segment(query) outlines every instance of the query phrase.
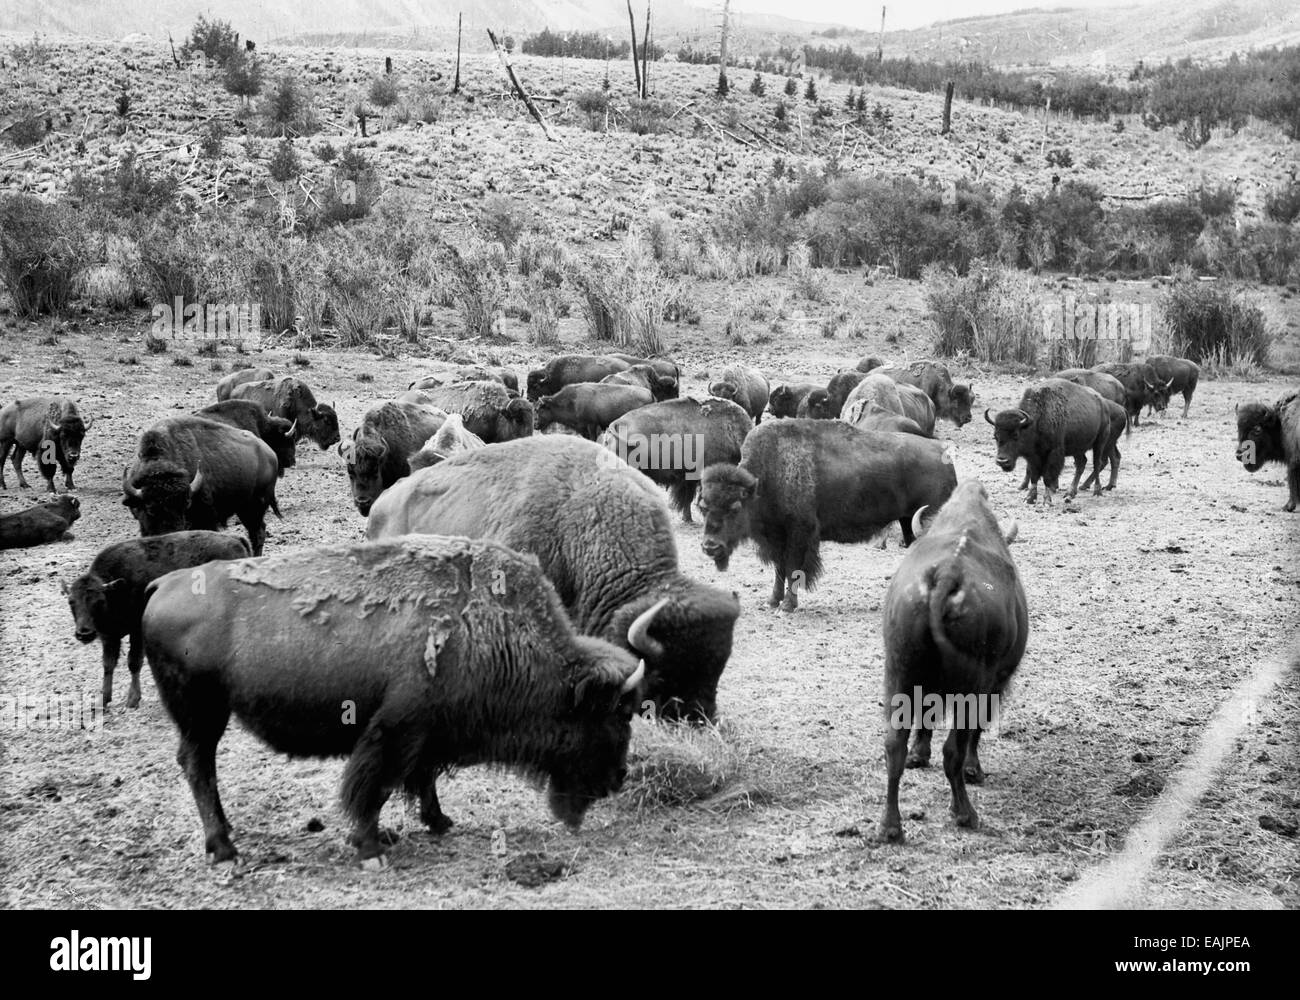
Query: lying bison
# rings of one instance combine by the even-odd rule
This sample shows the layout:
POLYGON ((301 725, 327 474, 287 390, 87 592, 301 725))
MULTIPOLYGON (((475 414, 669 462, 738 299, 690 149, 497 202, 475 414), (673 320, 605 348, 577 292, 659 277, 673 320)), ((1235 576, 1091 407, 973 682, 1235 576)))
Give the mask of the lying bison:
POLYGON ((296 461, 295 426, 283 418, 272 416, 256 403, 245 399, 232 400, 228 399, 208 406, 196 411, 195 415, 218 421, 254 434, 270 447, 277 459, 279 476, 283 476, 285 470, 294 466, 296 461))
POLYGON ((942 505, 956 485, 955 471, 943 444, 911 435, 859 430, 838 421, 779 421, 754 429, 744 443, 740 466, 716 465, 704 469, 699 506, 705 517, 703 550, 724 571, 735 548, 746 538, 753 538, 761 562, 774 567, 775 577, 769 605, 791 611, 798 607, 797 588, 813 589, 821 573, 820 542, 868 542, 896 520, 901 526, 906 544, 914 539, 911 519, 917 508, 942 505))
MULTIPOLYGON (((1018 408, 1000 411, 994 418, 985 410, 985 418, 994 428, 998 466, 1005 471, 1013 471, 1019 458, 1025 458, 1030 485, 1027 503, 1036 503, 1039 479, 1043 479, 1046 488, 1045 503, 1051 504, 1067 455, 1075 458, 1075 476, 1066 499, 1075 498, 1090 451, 1095 471, 1101 468, 1110 443, 1111 418, 1104 399, 1094 390, 1067 380, 1051 378, 1025 389, 1018 408)), ((1094 477, 1094 493, 1100 497, 1102 490, 1099 479, 1094 477)))
POLYGON ((144 654, 141 621, 145 605, 145 588, 152 580, 175 570, 195 567, 212 560, 244 558, 251 554, 249 545, 243 538, 209 531, 183 531, 155 537, 126 540, 109 545, 97 555, 86 573, 76 578, 70 586, 62 584, 75 624, 75 638, 82 643, 101 641, 103 670, 102 699, 105 706, 112 701, 113 675, 119 662, 122 637, 129 636, 128 668, 131 680, 124 707, 136 709, 140 700, 139 676, 144 654))
POLYGON ((708 391, 709 395, 729 400, 741 406, 753 419, 757 425, 767 404, 770 392, 770 388, 767 380, 756 368, 736 365, 724 368, 718 378, 709 384, 708 391))
POLYGON ((582 355, 573 354, 558 356, 550 360, 541 368, 530 371, 526 378, 526 395, 528 400, 535 403, 543 396, 556 394, 566 385, 582 382, 598 382, 607 376, 627 369, 637 362, 609 355, 582 355))
POLYGON ((898 801, 899 786, 904 767, 929 763, 932 722, 942 723, 942 712, 932 709, 938 719, 925 719, 927 708, 955 696, 954 718, 944 749, 944 767, 952 792, 952 809, 958 826, 976 828, 979 820, 966 792, 966 780, 981 784, 985 777, 977 754, 981 731, 997 719, 997 705, 1025 652, 1029 626, 1026 597, 1006 541, 988 502, 987 493, 979 481, 966 481, 956 488, 918 542, 911 547, 893 575, 884 600, 883 621, 885 672, 887 799, 879 829, 880 839, 897 842, 904 838, 898 801), (919 734, 911 756, 907 752, 908 734, 915 728, 919 734))
POLYGON ((573 429, 586 439, 593 441, 612 423, 630 411, 652 404, 655 400, 649 390, 635 386, 598 383, 577 383, 567 385, 554 395, 541 397, 536 404, 537 429, 544 431, 551 425, 558 423, 573 429))
POLYGON ((692 521, 691 508, 703 469, 717 463, 737 464, 740 460, 741 447, 753 424, 743 409, 727 399, 710 399, 703 403, 686 398, 658 403, 635 410, 613 422, 599 440, 601 444, 656 483, 668 489, 672 505, 688 523, 692 521))
POLYGON ((810 393, 821 388, 817 383, 799 383, 789 384, 783 383, 776 386, 769 395, 768 402, 768 412, 772 417, 783 418, 789 418, 796 417, 803 402, 810 393))
POLYGON ((232 398, 232 393, 237 386, 250 382, 274 380, 275 376, 272 370, 267 368, 249 368, 237 370, 219 380, 216 386, 216 398, 218 402, 223 402, 232 398))
POLYGON ((296 441, 304 438, 314 441, 323 451, 340 441, 338 418, 333 406, 317 403, 311 389, 305 383, 293 376, 286 376, 279 379, 246 382, 234 387, 230 398, 250 400, 263 407, 269 414, 289 421, 294 426, 296 441))
POLYGON ((1300 392, 1292 392, 1271 406, 1255 401, 1239 405, 1236 409, 1238 436, 1237 457, 1249 473, 1256 472, 1267 463, 1278 463, 1286 466, 1289 497, 1284 510, 1292 513, 1300 503, 1300 392))
POLYGON ((140 524, 141 535, 146 537, 188 529, 213 530, 223 526, 234 515, 247 529, 253 555, 260 555, 265 541, 265 513, 268 508, 281 517, 275 494, 277 463, 272 449, 251 433, 206 418, 195 416, 177 416, 160 421, 142 434, 134 464, 123 471, 124 503, 140 524))
POLYGON ((460 413, 466 429, 487 443, 498 443, 530 436, 534 430, 534 410, 531 404, 495 380, 459 382, 423 390, 411 390, 399 397, 399 402, 416 403, 437 408, 449 413, 460 413))
POLYGON ((718 681, 730 655, 739 603, 735 595, 687 579, 679 570, 670 512, 658 487, 596 444, 566 435, 554 435, 466 452, 407 478, 385 493, 372 509, 366 535, 374 540, 417 532, 494 539, 518 551, 536 555, 579 632, 622 643, 629 623, 662 598, 670 598, 646 637, 646 695, 666 718, 714 719, 718 681))
POLYGON ((20 488, 29 488, 21 467, 25 454, 30 453, 35 457, 40 475, 46 480, 48 492, 55 493, 54 478, 56 467, 63 470, 66 490, 74 489, 73 472, 79 458, 84 437, 92 424, 83 421, 74 402, 63 397, 39 396, 14 401, 0 409, 0 490, 7 489, 4 478, 4 462, 13 448, 12 463, 20 488))
POLYGON ((80 504, 77 498, 65 494, 51 501, 35 505, 25 510, 0 516, 0 549, 32 547, 61 539, 80 516, 80 504))
POLYGON ((344 456, 354 503, 362 516, 367 516, 375 500, 385 490, 410 473, 410 460, 441 427, 447 418, 445 411, 419 404, 388 401, 367 411, 348 445, 340 445, 340 453, 344 456))
POLYGON ((1183 419, 1187 418, 1191 401, 1199 381, 1199 366, 1190 360, 1166 355, 1149 355, 1145 360, 1155 374, 1157 381, 1163 383, 1167 391, 1163 403, 1154 400, 1151 405, 1153 411, 1162 412, 1166 409, 1168 400, 1174 393, 1181 393, 1184 399, 1183 419))
MULTIPOLYGON (((192 597, 190 570, 168 574, 149 586, 143 628, 145 647, 161 700, 180 733, 179 757, 203 822, 208 860, 221 863, 237 857, 215 779, 215 749, 232 713, 270 747, 292 756, 349 756, 340 793, 363 867, 385 867, 377 820, 390 792, 401 787, 420 800, 422 821, 436 834, 451 827, 439 804, 435 779, 450 769, 482 763, 507 767, 550 782, 549 803, 554 816, 576 829, 592 802, 618 790, 624 778, 631 720, 645 668, 633 656, 609 643, 577 635, 535 561, 495 543, 458 538, 408 538, 384 542, 320 547, 270 557, 205 564, 206 598, 192 597)), ((658 606, 652 605, 628 623, 626 642, 635 649, 654 622, 658 606)))
POLYGON ((415 380, 408 385, 408 390, 434 388, 456 382, 475 381, 496 381, 518 394, 518 379, 514 373, 504 368, 488 368, 477 365, 462 364, 453 366, 415 380))

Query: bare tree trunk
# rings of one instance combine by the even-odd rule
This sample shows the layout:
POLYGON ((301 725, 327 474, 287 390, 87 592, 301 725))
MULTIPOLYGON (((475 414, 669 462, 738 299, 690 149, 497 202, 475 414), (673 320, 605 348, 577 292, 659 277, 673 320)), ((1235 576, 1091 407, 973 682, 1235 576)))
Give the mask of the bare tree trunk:
POLYGON ((649 83, 649 70, 648 66, 651 41, 651 5, 647 1, 647 11, 642 51, 642 64, 641 81, 643 98, 648 98, 650 90, 649 83))
POLYGON ((631 39, 631 54, 634 70, 637 97, 644 97, 641 71, 637 48, 637 37, 633 12, 631 4, 631 0, 627 0, 627 8, 629 16, 631 39))
POLYGON ((878 64, 883 62, 883 36, 885 28, 885 23, 886 7, 882 5, 881 25, 876 56, 878 64))
POLYGON ((1044 115, 1043 133, 1040 142, 1040 158, 1043 154, 1048 131, 1048 122, 1050 114, 1051 98, 1050 93, 1046 101, 1046 105, 1044 115))
POLYGON ((726 78, 726 71, 728 56, 729 20, 730 0, 724 0, 720 42, 720 57, 719 90, 723 89, 726 78))
POLYGON ((385 75, 391 75, 392 71, 392 60, 391 56, 385 56, 385 75))
POLYGON ((941 134, 947 135, 951 130, 951 109, 954 91, 954 82, 950 80, 946 82, 943 118, 943 122, 941 134))
POLYGON ((181 62, 177 56, 171 34, 169 32, 169 44, 171 47, 171 51, 173 60, 177 69, 181 69, 181 62))
POLYGON ((451 93, 458 94, 460 87, 460 70, 461 48, 461 37, 463 13, 458 13, 458 35, 455 73, 453 87, 451 93))
POLYGON ((555 137, 551 132, 548 124, 538 109, 535 103, 519 82, 510 63, 492 30, 488 28, 487 32, 514 92, 521 98, 530 114, 538 123, 541 127, 548 140, 555 141, 555 137))

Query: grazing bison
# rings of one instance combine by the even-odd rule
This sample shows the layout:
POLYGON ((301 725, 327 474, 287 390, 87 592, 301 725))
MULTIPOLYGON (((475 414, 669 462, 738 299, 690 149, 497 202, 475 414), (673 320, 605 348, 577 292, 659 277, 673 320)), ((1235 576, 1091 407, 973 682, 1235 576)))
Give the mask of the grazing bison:
MULTIPOLYGON (((381 807, 397 787, 420 799, 422 821, 436 834, 451 827, 438 802, 435 779, 451 769, 477 764, 502 765, 548 781, 552 814, 575 829, 593 801, 618 790, 624 778, 631 722, 645 665, 610 643, 577 635, 535 561, 490 541, 416 537, 373 543, 316 547, 264 558, 207 563, 205 599, 192 598, 190 570, 167 574, 150 585, 142 627, 146 651, 161 700, 180 733, 179 757, 203 822, 207 857, 214 863, 237 857, 216 784, 215 749, 232 713, 273 749, 294 756, 350 756, 340 789, 343 808, 355 825, 352 841, 365 868, 385 867, 378 826, 381 807)), ((654 623, 657 605, 629 622, 627 643, 635 648, 654 623)))
POLYGON ((815 383, 802 383, 788 384, 782 383, 774 388, 769 395, 768 402, 768 411, 771 416, 779 418, 789 418, 796 417, 801 406, 808 395, 821 387, 815 383))
POLYGON ((311 390, 305 383, 293 376, 286 376, 279 379, 246 382, 233 388, 230 398, 251 400, 261 406, 270 414, 290 421, 294 425, 296 441, 305 438, 312 440, 323 450, 341 441, 338 421, 334 406, 317 403, 311 390))
POLYGON ((729 400, 738 404, 752 417, 756 425, 760 422, 762 413, 766 406, 771 391, 767 379, 755 368, 736 365, 724 368, 719 377, 708 385, 708 395, 729 400))
POLYGON ((218 402, 223 402, 232 398, 232 394, 235 387, 249 382, 273 380, 275 376, 272 370, 267 368, 248 368, 234 371, 220 380, 216 386, 216 397, 218 402))
MULTIPOLYGON (((1052 377, 1064 379, 1094 389, 1104 398, 1121 406, 1126 406, 1127 393, 1123 384, 1112 375, 1088 369, 1076 369, 1059 371, 1052 377)), ((1126 434, 1131 434, 1131 428, 1126 422, 1126 434)))
POLYGON ((704 469, 699 505, 706 518, 702 549, 724 571, 734 550, 745 538, 753 538, 760 560, 776 570, 769 606, 782 605, 787 612, 797 608, 797 587, 812 589, 821 573, 820 542, 868 542, 893 521, 899 521, 907 545, 914 537, 910 518, 919 507, 942 505, 956 485, 955 471, 943 444, 911 435, 858 430, 839 421, 779 421, 754 429, 744 443, 740 466, 716 465, 704 469))
POLYGON ((842 421, 858 429, 912 434, 916 436, 929 438, 934 437, 912 419, 887 410, 870 400, 862 399, 849 403, 842 421))
POLYGON ((541 368, 530 371, 526 378, 526 395, 528 400, 535 403, 543 396, 556 394, 566 385, 583 382, 598 382, 608 375, 625 370, 637 361, 612 356, 580 355, 559 355, 549 361, 541 368))
POLYGON ((431 375, 425 376, 408 384, 408 390, 435 388, 456 382, 475 381, 496 381, 518 394, 518 379, 514 373, 504 368, 487 368, 477 365, 457 365, 431 375))
POLYGON ((703 403, 687 398, 657 403, 633 411, 611 424, 599 442, 656 483, 668 488, 672 505, 688 523, 692 521, 691 508, 703 469, 717 463, 737 464, 740 460, 741 447, 753 424, 743 408, 728 400, 713 398, 703 403))
POLYGON ((104 706, 111 703, 113 674, 119 662, 122 637, 129 636, 128 668, 131 682, 124 707, 136 709, 140 700, 139 676, 144 654, 141 626, 147 584, 165 574, 180 569, 195 567, 213 560, 243 558, 251 554, 245 539, 210 531, 182 531, 156 537, 132 539, 108 545, 95 557, 88 571, 63 588, 74 620, 76 640, 85 643, 101 640, 103 669, 102 698, 104 706))
POLYGON ((514 440, 532 435, 534 428, 534 408, 528 401, 511 392, 501 383, 491 380, 460 382, 424 390, 411 390, 399 397, 398 402, 412 402, 435 407, 450 413, 462 414, 465 428, 488 444, 514 440))
POLYGON ((276 456, 279 476, 283 476, 285 470, 294 466, 296 461, 295 426, 283 418, 272 416, 257 403, 245 399, 232 400, 228 399, 208 406, 196 411, 195 415, 218 421, 253 433, 269 446, 276 456))
POLYGON ((906 370, 887 368, 882 368, 879 373, 887 375, 896 382, 918 388, 928 396, 934 405, 936 417, 948 420, 960 427, 971 421, 971 409, 974 399, 973 385, 954 383, 946 366, 927 361, 912 363, 906 370))
POLYGON ((859 360, 855 368, 856 371, 862 373, 869 373, 878 368, 885 366, 886 362, 882 359, 876 356, 868 356, 859 360))
POLYGON ((645 364, 637 364, 621 372, 614 373, 600 380, 600 384, 623 385, 644 388, 650 392, 655 402, 659 402, 677 398, 679 390, 677 379, 661 374, 652 367, 645 364))
POLYGON ((61 539, 80 516, 79 499, 65 494, 51 501, 36 505, 20 512, 0 515, 0 549, 32 547, 61 539))
POLYGON ((216 530, 235 515, 247 530, 253 555, 260 555, 265 541, 265 514, 268 507, 281 517, 275 495, 278 462, 270 448, 253 434, 200 416, 179 416, 161 420, 142 434, 134 464, 123 471, 124 502, 138 522, 144 538, 187 529, 216 530))
POLYGON ((367 516, 376 498, 385 490, 410 473, 410 460, 443 425, 448 416, 443 410, 411 403, 388 401, 367 411, 348 445, 340 447, 340 453, 344 455, 354 503, 362 516, 367 516))
POLYGON ((1176 393, 1181 393, 1184 399, 1183 419, 1187 418, 1190 404, 1199 380, 1199 366, 1189 360, 1166 355, 1149 355, 1145 361, 1154 371, 1157 381, 1163 382, 1168 391, 1163 404, 1152 403, 1152 409, 1162 412, 1166 409, 1169 397, 1176 393))
POLYGON ((54 478, 56 466, 64 472, 66 490, 74 489, 73 471, 79 458, 84 437, 92 423, 84 423, 74 402, 63 397, 40 396, 13 401, 0 409, 0 489, 6 489, 3 465, 13 448, 12 463, 20 488, 28 488, 21 466, 26 453, 34 454, 40 475, 46 480, 48 492, 55 493, 54 478))
POLYGON ((409 461, 410 471, 414 472, 438 463, 460 452, 486 447, 482 439, 466 430, 461 414, 449 414, 439 429, 409 461))
POLYGON ((1092 370, 1112 375, 1125 387, 1125 405, 1132 425, 1139 425, 1142 407, 1150 405, 1154 408, 1164 409, 1168 401, 1171 386, 1157 377, 1153 368, 1145 363, 1105 363, 1093 366, 1092 370))
POLYGON ((1024 654, 1028 636, 1027 600, 1019 576, 982 484, 972 480, 958 486, 919 541, 910 548, 892 578, 884 600, 883 621, 885 672, 887 800, 878 831, 882 840, 898 842, 904 839, 898 800, 899 783, 905 766, 928 764, 932 723, 942 723, 940 704, 955 698, 953 723, 944 747, 944 767, 952 792, 952 809, 958 826, 975 828, 979 820, 966 792, 965 782, 981 783, 985 777, 977 754, 981 731, 996 720, 997 704, 1024 654), (915 727, 919 734, 911 756, 907 753, 908 735, 915 727))
POLYGON ((632 410, 649 405, 656 401, 650 391, 637 386, 596 383, 574 383, 563 387, 556 394, 542 397, 536 404, 537 427, 543 431, 552 424, 559 423, 572 428, 588 440, 594 441, 610 424, 632 410))
POLYGON ((1254 473, 1266 464, 1275 462, 1286 466, 1289 497, 1284 510, 1292 513, 1300 503, 1300 392, 1291 392, 1270 407, 1256 400, 1236 407, 1238 434, 1237 458, 1249 472, 1254 473))
MULTIPOLYGON (((1103 398, 1094 390, 1067 380, 1051 378, 1026 389, 1017 408, 1000 411, 994 419, 985 409, 985 418, 994 428, 998 466, 1004 471, 1012 471, 1021 456, 1026 462, 1030 486, 1027 502, 1033 504, 1037 501, 1038 482, 1041 477, 1046 487, 1045 503, 1050 504, 1059 484, 1059 476, 1067 456, 1075 458, 1075 476, 1066 499, 1076 496, 1088 452, 1092 453, 1094 470, 1101 467, 1110 443, 1111 419, 1103 398)), ((1099 479, 1094 479, 1094 493, 1100 497, 1102 491, 1099 479)))
POLYGON ((384 494, 372 509, 366 536, 374 540, 417 532, 493 539, 516 550, 536 555, 579 632, 622 643, 629 623, 662 598, 670 599, 647 634, 645 695, 666 718, 714 719, 718 681, 729 658, 739 603, 735 595, 685 578, 679 570, 671 514, 658 487, 596 444, 569 436, 540 436, 534 440, 507 443, 461 454, 409 477, 384 494))

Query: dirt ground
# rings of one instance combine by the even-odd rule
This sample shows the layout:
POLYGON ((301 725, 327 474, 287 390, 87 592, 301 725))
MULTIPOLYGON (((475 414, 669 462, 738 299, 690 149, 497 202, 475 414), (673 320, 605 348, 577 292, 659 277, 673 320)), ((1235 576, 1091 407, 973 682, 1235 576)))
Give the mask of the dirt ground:
MULTIPOLYGON (((906 772, 901 793, 907 844, 881 847, 870 839, 883 804, 880 601, 902 554, 895 529, 886 545, 823 546, 826 575, 792 615, 766 608, 770 576, 746 545, 723 574, 701 553, 699 525, 677 525, 681 567, 693 577, 738 591, 743 604, 733 656, 720 684, 721 740, 734 769, 717 794, 680 807, 648 804, 635 785, 594 807, 577 835, 553 822, 538 791, 509 773, 473 768, 441 782, 442 805, 457 824, 445 838, 431 838, 396 800, 383 818, 400 836, 384 874, 355 869, 336 799, 342 761, 288 761, 233 724, 220 747, 217 767, 242 866, 207 866, 197 811, 175 760, 175 735, 145 668, 140 709, 113 704, 98 729, 5 721, 0 808, 0 878, 7 907, 979 907, 1041 907, 1116 849, 1197 744, 1201 726, 1256 662, 1296 642, 1300 515, 1281 512, 1287 492, 1278 466, 1250 477, 1234 460, 1233 404, 1246 398, 1276 399, 1295 379, 1203 382, 1186 421, 1177 405, 1126 440, 1118 490, 1051 509, 1026 508, 1015 476, 996 470, 988 425, 938 426, 955 445, 959 476, 982 478, 1001 516, 1021 522, 1014 553, 1029 597, 1032 636, 1002 723, 983 756, 990 779, 972 794, 984 825, 976 832, 954 829, 941 767, 906 772)), ((81 573, 102 545, 135 535, 135 524, 120 503, 120 475, 141 430, 161 417, 207 404, 215 381, 238 360, 296 371, 337 407, 346 435, 371 403, 401 390, 429 361, 311 350, 296 370, 289 349, 220 355, 221 373, 181 346, 159 356, 142 353, 134 326, 96 327, 89 322, 42 347, 36 327, 11 327, 0 336, 0 400, 44 391, 70 394, 95 418, 76 477, 83 510, 71 540, 0 555, 0 695, 92 703, 100 684, 99 645, 78 645, 59 583, 81 573)), ((1246 727, 1221 775, 1162 856, 1141 900, 1150 905, 1267 908, 1300 906, 1296 727, 1300 674, 1295 668, 1246 727)), ((859 291, 882 336, 893 326, 911 331, 898 344, 820 338, 812 325, 739 349, 697 328, 675 328, 668 341, 686 376, 684 392, 701 394, 707 371, 741 358, 779 379, 826 376, 865 353, 919 353, 916 283, 886 282, 859 291)), ((362 539, 364 522, 351 505, 341 458, 308 445, 277 490, 285 519, 269 523, 268 549, 362 539)), ((970 371, 979 409, 1014 404, 1029 378, 970 371)), ((524 372, 540 354, 521 344, 467 348, 468 354, 524 372)), ((662 741, 638 721, 633 751, 642 758, 662 741)), ((30 503, 10 474, 0 512, 30 503)))

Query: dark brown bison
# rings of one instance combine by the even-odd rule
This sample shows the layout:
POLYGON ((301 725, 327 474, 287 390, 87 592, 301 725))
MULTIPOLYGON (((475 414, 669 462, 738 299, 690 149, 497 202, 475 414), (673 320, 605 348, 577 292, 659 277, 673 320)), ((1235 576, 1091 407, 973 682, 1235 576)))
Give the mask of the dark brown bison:
POLYGON ((386 538, 418 532, 494 539, 518 551, 536 555, 579 631, 621 644, 629 623, 662 598, 670 599, 647 634, 645 694, 667 718, 712 719, 716 713, 717 686, 730 654, 739 603, 734 595, 683 577, 679 570, 671 514, 658 487, 597 444, 567 435, 540 436, 530 441, 511 442, 461 454, 401 481, 375 503, 367 529, 367 538, 386 538))
POLYGON ((1237 405, 1236 411, 1238 434, 1237 458, 1250 473, 1256 472, 1267 463, 1278 463, 1286 466, 1289 497, 1284 510, 1292 513, 1300 503, 1300 392, 1292 392, 1271 406, 1255 401, 1237 405))
MULTIPOLYGON (((1059 371, 1052 377, 1064 379, 1094 389, 1104 398, 1126 408, 1127 392, 1123 384, 1112 375, 1088 369, 1076 369, 1059 371)), ((1126 435, 1131 433, 1131 428, 1126 422, 1126 435)))
POLYGON ((337 444, 340 439, 338 419, 333 406, 317 403, 310 387, 304 382, 294 376, 286 376, 279 379, 246 382, 233 387, 230 398, 250 400, 263 407, 269 414, 289 421, 294 426, 296 441, 305 438, 313 441, 323 450, 337 444))
MULTIPOLYGON (((1103 398, 1094 390, 1063 379, 1051 378, 1026 389, 1017 408, 1000 411, 994 419, 985 409, 985 418, 994 428, 998 466, 1005 471, 1013 471, 1019 458, 1025 458, 1030 484, 1027 503, 1036 503, 1039 478, 1045 482, 1045 503, 1050 504, 1059 485, 1059 476, 1067 456, 1075 458, 1075 476, 1066 499, 1075 497, 1090 451, 1095 469, 1101 468, 1110 443, 1111 419, 1103 398)), ((1096 478, 1094 493, 1101 496, 1101 482, 1096 478)))
POLYGON ((65 494, 45 503, 37 504, 25 510, 0 516, 0 549, 24 548, 44 544, 61 539, 80 516, 80 504, 77 498, 65 494))
POLYGON ((531 436, 534 431, 534 406, 493 379, 474 382, 459 382, 423 390, 411 390, 399 397, 398 402, 415 403, 438 408, 448 413, 462 414, 465 428, 488 444, 497 443, 531 436))
MULTIPOLYGON (((1126 431, 1128 423, 1127 412, 1121 404, 1105 399, 1105 406, 1110 419, 1109 439, 1106 454, 1106 461, 1110 467, 1110 478, 1105 490, 1113 490, 1117 484, 1121 458, 1119 447, 1120 438, 1126 431)), ((1096 484, 1102 470, 1095 464, 1090 475, 1079 487, 1085 491, 1096 484)))
POLYGON ((911 517, 919 507, 942 505, 956 485, 955 470, 943 444, 910 435, 858 430, 839 421, 795 421, 776 421, 754 429, 744 443, 740 466, 718 465, 705 468, 699 504, 706 521, 702 548, 723 571, 736 547, 747 538, 753 538, 760 561, 775 568, 775 578, 769 605, 795 610, 799 586, 812 590, 821 574, 820 542, 858 543, 871 540, 893 521, 899 522, 906 544, 913 540, 911 517))
POLYGON ((768 381, 756 368, 734 365, 723 369, 718 377, 707 386, 709 395, 729 400, 738 404, 751 416, 757 425, 767 404, 770 392, 768 381))
POLYGON ((649 405, 655 401, 650 391, 638 386, 597 383, 573 383, 565 386, 553 395, 540 397, 536 405, 536 416, 538 428, 543 431, 552 424, 558 423, 572 428, 588 440, 594 441, 610 424, 632 410, 649 405))
POLYGON ((584 355, 573 354, 558 356, 550 360, 541 368, 530 371, 526 378, 526 395, 528 400, 535 403, 543 396, 556 394, 566 385, 583 382, 598 382, 608 375, 625 370, 636 362, 609 355, 584 355))
POLYGON ((653 368, 661 375, 672 379, 676 382, 680 382, 680 370, 678 365, 669 359, 656 357, 639 358, 631 355, 617 352, 611 352, 606 356, 625 361, 629 366, 646 365, 653 368))
POLYGON ((1160 380, 1151 365, 1140 362, 1128 363, 1105 363, 1094 366, 1092 370, 1112 375, 1125 387, 1125 407, 1128 412, 1131 425, 1139 425, 1141 410, 1145 406, 1162 409, 1167 405, 1170 391, 1170 383, 1160 380))
POLYGON ((123 471, 124 503, 139 523, 142 537, 157 535, 188 529, 213 530, 223 526, 234 515, 246 528, 254 555, 260 555, 265 541, 265 512, 269 508, 280 517, 275 491, 278 464, 271 449, 252 433, 199 416, 178 416, 161 420, 142 434, 134 464, 123 471))
POLYGON ((906 369, 881 368, 880 373, 887 375, 897 382, 918 388, 928 396, 934 405, 936 417, 948 420, 960 427, 971 421, 971 409, 974 399, 973 385, 954 383, 946 366, 928 361, 920 361, 912 364, 906 369))
POLYGON ((84 437, 94 421, 84 423, 74 402, 63 397, 40 396, 17 400, 0 409, 0 490, 7 489, 4 479, 4 463, 13 448, 12 463, 20 488, 29 488, 21 467, 25 454, 30 453, 35 457, 40 475, 46 480, 48 492, 55 493, 54 478, 56 466, 64 472, 66 490, 74 489, 73 472, 80 455, 84 437))
POLYGON ((128 668, 131 680, 124 707, 136 709, 140 700, 139 676, 144 654, 141 626, 147 583, 173 570, 195 567, 212 560, 244 558, 252 553, 245 538, 209 531, 183 531, 155 537, 126 540, 109 545, 96 556, 87 572, 76 578, 70 586, 62 584, 74 620, 75 638, 82 643, 101 641, 103 670, 102 699, 105 706, 112 701, 113 675, 119 662, 122 637, 129 636, 128 668))
POLYGON ((349 443, 340 446, 340 452, 345 458, 354 504, 362 516, 368 515, 374 501, 384 491, 411 472, 410 460, 443 425, 448 416, 443 410, 418 404, 388 401, 367 411, 349 443))
POLYGON ((772 417, 783 418, 797 417, 800 406, 808 395, 821 387, 815 383, 799 383, 789 384, 783 383, 776 386, 769 395, 768 404, 768 412, 772 417))
POLYGON ((843 411, 845 402, 852 391, 869 374, 857 371, 838 372, 826 385, 827 401, 823 411, 829 416, 820 417, 824 419, 837 419, 843 411))
POLYGON ((600 380, 600 384, 624 385, 643 388, 650 392, 655 402, 659 402, 677 398, 679 390, 678 382, 675 378, 661 374, 651 366, 646 364, 637 364, 621 372, 614 373, 600 380))
MULTIPOLYGON (((631 654, 609 643, 577 635, 535 560, 490 541, 429 537, 305 549, 266 558, 207 563, 204 600, 193 599, 189 569, 171 573, 150 584, 142 628, 146 651, 161 700, 180 733, 179 757, 202 819, 208 860, 221 863, 237 857, 216 784, 215 750, 232 714, 270 747, 294 757, 349 756, 340 793, 363 867, 385 867, 377 819, 390 793, 400 787, 420 800, 422 821, 436 834, 451 827, 438 802, 435 779, 450 769, 477 764, 501 765, 550 782, 549 801, 554 816, 576 829, 591 803, 618 790, 624 778, 631 719, 644 669, 631 654)), ((654 604, 629 623, 626 640, 634 648, 656 619, 654 604)))
POLYGON ((251 367, 234 371, 220 380, 216 386, 216 398, 219 403, 231 399, 234 388, 245 383, 259 381, 274 380, 275 376, 271 369, 251 367))
POLYGON ((228 399, 197 410, 195 415, 218 421, 253 433, 269 446, 276 456, 279 476, 283 476, 285 470, 294 466, 296 461, 295 427, 288 420, 270 415, 258 404, 250 400, 236 400, 228 399))
POLYGON ((1166 355, 1149 355, 1145 361, 1154 371, 1157 381, 1163 383, 1169 392, 1161 405, 1158 400, 1152 402, 1152 409, 1160 413, 1166 409, 1168 400, 1174 393, 1181 393, 1184 399, 1183 419, 1187 418, 1191 401, 1199 381, 1199 366, 1190 360, 1166 355))
POLYGON ((703 403, 686 398, 657 403, 632 411, 611 424, 600 439, 600 444, 643 473, 652 481, 668 489, 672 505, 688 523, 692 521, 691 508, 703 469, 717 463, 739 464, 742 444, 753 425, 743 408, 728 400, 712 398, 703 403))
POLYGON ((835 408, 834 401, 829 389, 817 388, 812 391, 801 401, 797 410, 796 417, 803 419, 835 419, 839 414, 839 410, 835 408))
POLYGON ((957 487, 922 537, 909 550, 893 575, 885 597, 883 613, 885 672, 887 800, 878 831, 882 840, 898 842, 904 838, 898 801, 899 786, 904 767, 929 763, 931 730, 942 721, 951 702, 953 721, 944 749, 944 767, 952 792, 952 809, 958 826, 976 828, 979 820, 966 792, 966 781, 981 783, 985 776, 977 754, 981 731, 997 719, 998 703, 1023 656, 1029 630, 1026 597, 1006 541, 989 504, 986 491, 979 481, 969 480, 957 487), (908 735, 915 729, 918 737, 911 756, 907 752, 908 735))

